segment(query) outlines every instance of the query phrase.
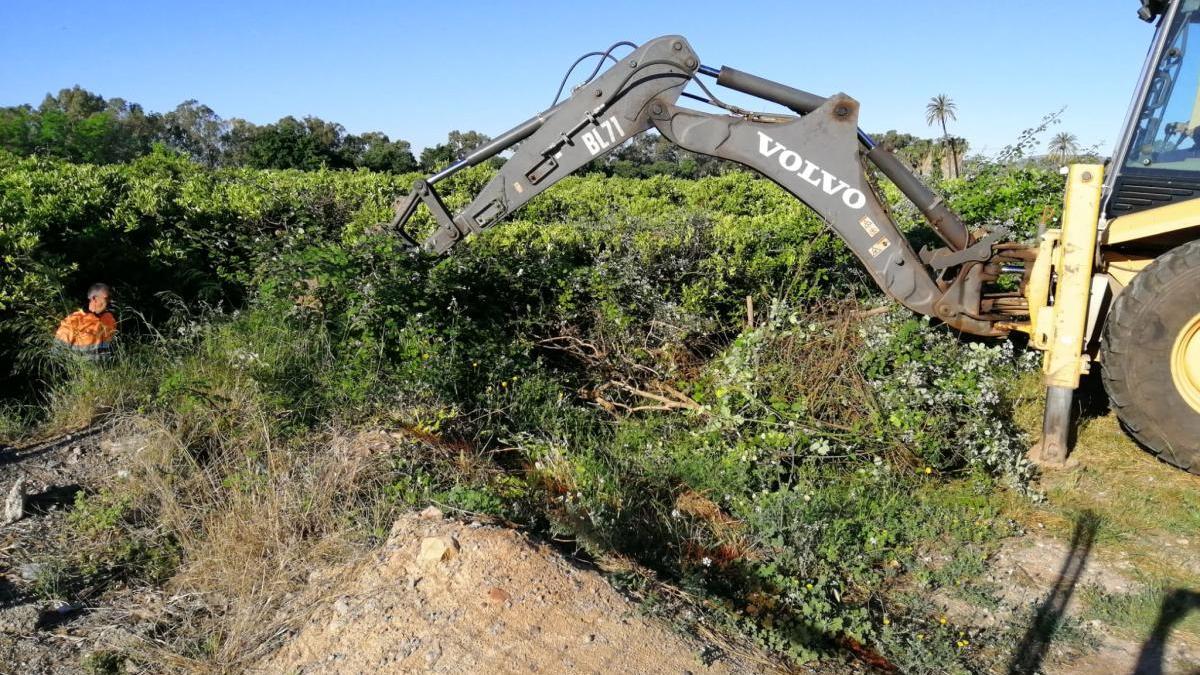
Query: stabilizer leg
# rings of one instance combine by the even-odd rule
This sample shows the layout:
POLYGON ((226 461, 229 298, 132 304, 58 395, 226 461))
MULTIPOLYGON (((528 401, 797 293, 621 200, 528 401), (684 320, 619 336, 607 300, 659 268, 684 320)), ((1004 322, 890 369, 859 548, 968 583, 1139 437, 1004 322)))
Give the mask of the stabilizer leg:
POLYGON ((1034 448, 1031 454, 1034 461, 1045 464, 1060 466, 1066 462, 1069 449, 1069 433, 1071 429, 1072 407, 1074 396, 1074 389, 1060 386, 1048 386, 1046 394, 1042 439, 1034 448))

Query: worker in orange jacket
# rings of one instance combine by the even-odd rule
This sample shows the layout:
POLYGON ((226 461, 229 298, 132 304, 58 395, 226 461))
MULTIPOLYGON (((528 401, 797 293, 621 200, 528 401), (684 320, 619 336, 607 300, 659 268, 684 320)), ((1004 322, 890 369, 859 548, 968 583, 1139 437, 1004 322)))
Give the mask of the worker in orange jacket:
POLYGON ((96 283, 89 288, 87 295, 88 302, 86 310, 81 309, 68 316, 61 322, 55 335, 57 341, 84 355, 95 357, 109 354, 111 350, 111 343, 116 331, 116 321, 113 315, 108 309, 111 296, 111 287, 102 283, 96 283))

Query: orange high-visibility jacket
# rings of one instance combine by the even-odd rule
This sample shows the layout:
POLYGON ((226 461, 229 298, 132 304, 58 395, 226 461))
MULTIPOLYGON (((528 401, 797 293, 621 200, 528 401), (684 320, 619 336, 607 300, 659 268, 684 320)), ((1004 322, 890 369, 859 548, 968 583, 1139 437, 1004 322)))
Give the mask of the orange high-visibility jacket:
POLYGON ((111 341, 116 331, 116 322, 112 312, 105 311, 97 315, 89 311, 79 310, 68 316, 62 321, 55 335, 57 340, 78 350, 90 352, 108 350, 111 341))

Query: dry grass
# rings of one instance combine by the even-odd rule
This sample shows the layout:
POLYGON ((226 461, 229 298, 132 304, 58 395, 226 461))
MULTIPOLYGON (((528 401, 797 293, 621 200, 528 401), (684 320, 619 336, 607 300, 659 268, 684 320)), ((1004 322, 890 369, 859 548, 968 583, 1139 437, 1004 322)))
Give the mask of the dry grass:
POLYGON ((127 423, 142 439, 132 461, 132 475, 121 486, 135 492, 135 504, 154 511, 161 526, 174 534, 184 562, 166 587, 169 632, 156 642, 144 644, 136 658, 181 672, 240 672, 249 664, 269 653, 306 613, 294 605, 312 570, 331 562, 349 561, 367 550, 367 534, 387 517, 368 508, 367 494, 378 494, 387 473, 385 459, 401 441, 380 431, 349 435, 330 432, 321 439, 297 448, 279 444, 270 437, 269 425, 252 417, 232 429, 240 433, 214 438, 183 420, 141 419, 127 423))
POLYGON ((769 381, 764 384, 790 401, 801 401, 814 421, 829 428, 847 430, 851 422, 876 413, 878 408, 869 385, 854 366, 865 348, 861 334, 863 319, 869 312, 863 312, 855 302, 833 303, 814 309, 806 320, 814 323, 814 330, 800 333, 787 332, 773 340, 764 358, 772 365, 765 370, 769 381))

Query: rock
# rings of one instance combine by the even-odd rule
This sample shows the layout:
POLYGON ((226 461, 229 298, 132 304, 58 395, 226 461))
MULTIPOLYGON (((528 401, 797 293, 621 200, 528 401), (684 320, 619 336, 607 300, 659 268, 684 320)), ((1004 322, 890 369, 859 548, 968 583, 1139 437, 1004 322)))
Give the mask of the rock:
POLYGON ((40 616, 40 612, 37 606, 32 604, 24 604, 5 608, 0 611, 0 632, 14 634, 29 634, 34 630, 40 616))
POLYGON ((39 563, 26 563, 17 568, 22 579, 26 581, 36 581, 41 575, 45 566, 39 563))
POLYGON ((54 623, 69 615, 73 614, 82 609, 83 605, 75 605, 62 600, 58 600, 51 606, 39 612, 39 616, 38 623, 54 623))
POLYGON ((442 655, 442 648, 440 643, 436 642, 425 654, 425 659, 430 667, 434 666, 441 657, 442 655))
POLYGON ((419 517, 425 520, 441 520, 444 516, 443 512, 435 506, 431 505, 420 512, 419 517))
POLYGON ((428 537, 422 540, 420 552, 417 557, 417 562, 423 565, 430 565, 449 560, 456 556, 460 548, 459 543, 452 536, 441 536, 439 537, 428 537))
POLYGON ((26 498, 25 490, 26 484, 26 478, 20 477, 14 483, 11 488, 5 501, 2 525, 9 525, 16 522, 22 518, 24 513, 26 498))
POLYGON ((493 602, 502 603, 507 601, 512 597, 509 593, 498 587, 493 587, 486 592, 488 596, 493 602))
POLYGON ((334 603, 332 608, 334 612, 340 615, 344 615, 348 613, 350 608, 346 598, 344 597, 339 597, 334 603))

